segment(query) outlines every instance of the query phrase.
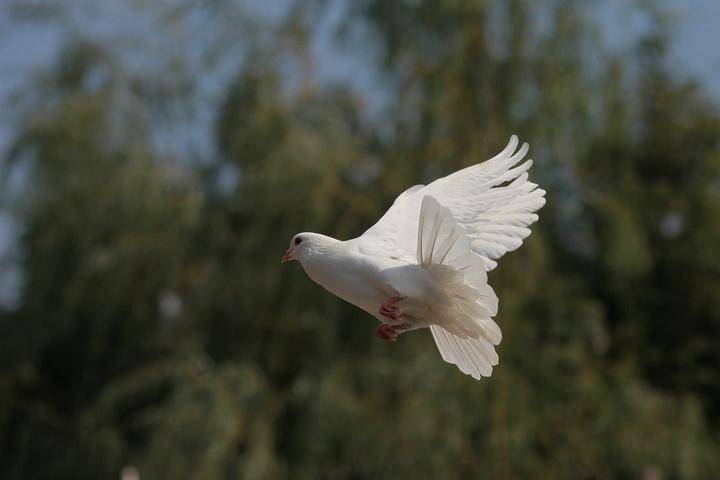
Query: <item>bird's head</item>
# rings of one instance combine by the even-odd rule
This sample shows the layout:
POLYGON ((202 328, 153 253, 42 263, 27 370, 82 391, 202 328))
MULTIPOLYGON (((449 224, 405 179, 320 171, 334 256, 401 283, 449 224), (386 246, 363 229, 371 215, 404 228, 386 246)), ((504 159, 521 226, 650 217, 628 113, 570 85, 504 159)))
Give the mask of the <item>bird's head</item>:
POLYGON ((312 232, 305 232, 294 235, 291 240, 289 246, 281 258, 281 264, 293 260, 297 260, 302 264, 304 261, 316 256, 323 255, 333 243, 338 243, 338 241, 330 237, 312 232))

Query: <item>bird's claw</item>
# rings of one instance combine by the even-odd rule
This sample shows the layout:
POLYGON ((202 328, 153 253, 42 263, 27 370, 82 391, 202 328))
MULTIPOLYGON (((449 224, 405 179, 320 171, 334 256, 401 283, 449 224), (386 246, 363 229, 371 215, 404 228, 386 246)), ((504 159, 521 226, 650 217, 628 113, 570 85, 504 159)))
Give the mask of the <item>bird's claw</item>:
MULTIPOLYGON (((411 324, 407 323, 395 324, 381 323, 375 330, 375 335, 379 338, 384 340, 393 342, 396 341, 401 332, 411 327, 411 324)), ((390 320, 394 321, 403 317, 403 313, 397 304, 406 298, 405 296, 393 295, 384 301, 381 306, 379 312, 381 316, 390 320)))
POLYGON ((390 325, 382 323, 376 327, 374 332, 375 336, 383 340, 394 342, 397 340, 399 333, 395 328, 390 325))
POLYGON ((399 319, 402 315, 401 309, 395 304, 405 299, 407 297, 401 296, 394 296, 389 298, 383 302, 379 311, 380 315, 387 318, 394 320, 399 319))
POLYGON ((377 326, 374 332, 375 336, 383 340, 394 342, 396 341, 400 333, 404 330, 411 327, 410 323, 405 323, 398 325, 391 325, 383 323, 377 326))

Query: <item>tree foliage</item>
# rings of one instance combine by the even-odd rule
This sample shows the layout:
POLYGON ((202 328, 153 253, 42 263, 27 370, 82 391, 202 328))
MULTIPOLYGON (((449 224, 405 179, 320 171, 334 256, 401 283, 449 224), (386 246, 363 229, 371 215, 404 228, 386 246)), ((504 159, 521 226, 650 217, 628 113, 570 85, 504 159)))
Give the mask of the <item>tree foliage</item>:
POLYGON ((208 151, 202 158, 169 154, 158 146, 157 135, 167 124, 142 106, 151 101, 187 102, 188 89, 153 90, 153 79, 131 74, 112 48, 80 39, 68 44, 33 95, 37 98, 17 120, 18 132, 3 168, 22 172, 23 187, 11 207, 23 227, 20 240, 24 285, 18 306, 0 315, 0 475, 4 478, 93 478, 117 476, 124 465, 136 465, 143 478, 635 478, 654 469, 671 478, 710 479, 719 467, 720 339, 720 194, 719 108, 697 85, 678 79, 667 64, 668 37, 658 12, 643 6, 652 26, 628 58, 607 53, 595 35, 591 7, 584 2, 365 1, 346 8, 338 42, 371 44, 379 53, 372 67, 386 88, 387 104, 379 116, 369 116, 352 84, 330 85, 312 79, 310 34, 329 2, 298 2, 284 22, 264 36, 249 36, 242 62, 215 106, 208 151), (476 383, 442 362, 427 332, 413 332, 391 346, 374 340, 368 316, 312 285, 297 265, 278 266, 279 256, 293 232, 310 230, 350 239, 372 224, 402 189, 474 163, 498 151, 513 131, 533 145, 536 178, 548 191, 548 203, 524 248, 506 256, 489 278, 500 298, 501 363, 491 379, 476 383))

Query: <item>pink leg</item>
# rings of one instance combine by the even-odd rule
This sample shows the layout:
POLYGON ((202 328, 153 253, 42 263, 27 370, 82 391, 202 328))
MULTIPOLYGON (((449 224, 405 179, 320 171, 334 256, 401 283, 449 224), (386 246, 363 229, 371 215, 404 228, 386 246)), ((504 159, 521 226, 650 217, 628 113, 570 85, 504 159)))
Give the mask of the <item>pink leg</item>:
POLYGON ((374 332, 375 336, 383 340, 389 341, 393 342, 396 341, 399 334, 397 330, 393 326, 386 324, 382 323, 377 326, 374 332))
POLYGON ((374 332, 375 336, 383 340, 389 341, 393 342, 396 341, 400 333, 404 330, 411 327, 411 323, 405 323, 398 325, 391 325, 383 323, 377 326, 374 332))
POLYGON ((402 315, 401 309, 395 304, 405 299, 407 297, 401 296, 394 296, 385 300, 381 306, 379 312, 382 316, 390 319, 395 320, 399 319, 402 315))

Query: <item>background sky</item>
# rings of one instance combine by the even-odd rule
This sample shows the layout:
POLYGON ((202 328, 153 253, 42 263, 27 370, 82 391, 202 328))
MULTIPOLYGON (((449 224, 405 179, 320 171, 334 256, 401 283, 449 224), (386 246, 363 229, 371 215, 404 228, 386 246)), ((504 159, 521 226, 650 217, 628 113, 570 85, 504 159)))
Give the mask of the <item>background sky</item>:
MULTIPOLYGON (((12 95, 30 82, 32 78, 53 62, 57 49, 61 44, 63 31, 56 26, 20 23, 10 18, 7 5, 4 1, 0 8, 0 116, 0 152, 5 149, 12 134, 12 95)), ((720 98, 720 22, 720 2, 716 0, 697 0, 687 1, 673 0, 662 2, 674 11, 671 26, 675 35, 672 44, 671 58, 678 70, 696 78, 712 96, 720 98)), ((340 10, 328 12, 326 24, 316 33, 314 43, 317 74, 321 81, 350 81, 366 97, 371 111, 374 103, 381 102, 380 89, 367 66, 369 51, 363 48, 348 52, 337 46, 332 33, 332 26, 340 10)), ((96 37, 110 37, 117 31, 145 28, 140 18, 129 17, 120 0, 91 4, 92 8, 78 7, 75 23, 88 31, 78 33, 96 37)), ((636 35, 641 33, 644 26, 632 13, 627 1, 598 2, 597 11, 607 45, 615 51, 622 52, 636 35)), ((19 281, 14 243, 17 230, 10 216, 0 211, 0 305, 12 305, 17 296, 19 281)), ((280 18, 291 2, 284 0, 271 0, 257 1, 243 0, 245 4, 260 17, 268 21, 280 18)), ((152 35, 152 29, 147 29, 146 35, 152 35)), ((218 87, 223 83, 217 78, 218 87)), ((208 126, 212 119, 206 118, 208 126)))

